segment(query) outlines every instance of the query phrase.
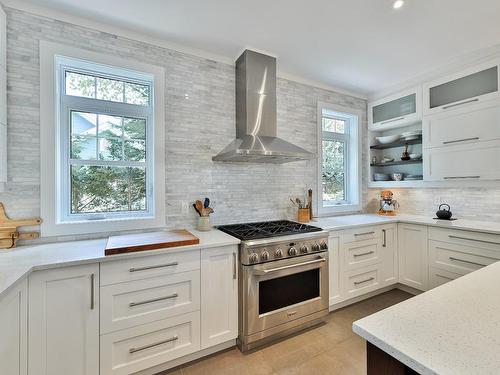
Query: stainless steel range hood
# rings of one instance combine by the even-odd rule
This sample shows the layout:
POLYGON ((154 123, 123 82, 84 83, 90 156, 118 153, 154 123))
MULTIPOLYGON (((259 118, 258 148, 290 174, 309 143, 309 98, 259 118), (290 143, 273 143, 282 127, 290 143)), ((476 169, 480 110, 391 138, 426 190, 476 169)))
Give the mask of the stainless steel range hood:
POLYGON ((276 85, 276 58, 249 50, 245 50, 236 62, 236 139, 232 142, 218 154, 211 159, 215 161, 234 162, 251 162, 274 163, 278 164, 315 158, 314 154, 277 137, 276 85))

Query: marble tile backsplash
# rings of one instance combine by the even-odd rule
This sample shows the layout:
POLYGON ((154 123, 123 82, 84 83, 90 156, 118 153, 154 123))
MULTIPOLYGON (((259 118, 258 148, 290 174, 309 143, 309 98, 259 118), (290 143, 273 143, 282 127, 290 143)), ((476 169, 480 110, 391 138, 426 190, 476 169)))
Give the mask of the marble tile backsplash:
MULTIPOLYGON (((7 7, 8 141, 8 176, 7 191, 0 194, 0 201, 4 202, 11 217, 30 217, 40 215, 40 141, 39 96, 40 85, 39 68, 39 40, 45 40, 165 67, 166 74, 165 85, 166 207, 168 227, 194 226, 197 217, 190 204, 196 199, 207 196, 211 198, 215 212, 213 219, 214 224, 276 219, 296 217, 289 201, 290 196, 302 194, 308 188, 316 189, 316 160, 283 165, 214 163, 211 158, 235 138, 235 112, 234 67, 229 65, 132 40, 13 9, 7 7)), ((366 101, 361 99, 279 78, 277 84, 278 136, 312 151, 316 152, 316 114, 318 101, 352 107, 363 111, 363 128, 366 128, 366 101)), ((93 235, 49 239, 54 240, 99 237, 93 235)), ((363 200, 367 201, 367 189, 363 188, 363 200)), ((365 152, 362 165, 368 165, 365 152)))
MULTIPOLYGON (((434 217, 440 203, 445 203, 450 204, 453 217, 474 220, 500 222, 500 187, 498 188, 430 188, 408 189, 391 189, 394 194, 394 198, 401 204, 398 212, 402 213, 428 216, 434 217)), ((379 196, 380 190, 370 189, 368 195, 366 206, 367 212, 376 212, 379 207, 379 196)))

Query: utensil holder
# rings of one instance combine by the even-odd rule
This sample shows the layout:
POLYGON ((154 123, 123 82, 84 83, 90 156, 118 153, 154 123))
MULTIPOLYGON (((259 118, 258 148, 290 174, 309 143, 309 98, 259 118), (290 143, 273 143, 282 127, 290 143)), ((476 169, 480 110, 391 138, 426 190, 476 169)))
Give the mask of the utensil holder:
POLYGON ((310 212, 309 208, 299 208, 298 211, 298 222, 303 223, 308 223, 310 220, 310 212))
POLYGON ((210 231, 211 229, 210 220, 209 216, 203 216, 198 218, 198 222, 197 229, 200 231, 210 231))

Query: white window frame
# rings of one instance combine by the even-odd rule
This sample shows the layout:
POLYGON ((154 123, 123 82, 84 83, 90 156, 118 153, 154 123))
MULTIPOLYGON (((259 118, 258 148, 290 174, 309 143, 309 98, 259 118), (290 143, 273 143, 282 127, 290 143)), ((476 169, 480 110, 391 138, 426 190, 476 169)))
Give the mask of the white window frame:
MULTIPOLYGON (((106 232, 161 227, 165 225, 165 211, 164 118, 164 69, 153 65, 127 61, 116 57, 92 52, 50 42, 40 41, 40 109, 41 131, 40 137, 41 147, 41 194, 42 236, 49 236, 106 232), (138 212, 70 214, 69 137, 68 116, 69 108, 88 112, 97 111, 103 114, 146 118, 147 130, 146 162, 128 162, 124 164, 146 165, 147 193, 147 210, 138 212), (66 69, 70 71, 93 74, 97 71, 107 78, 112 78, 141 83, 150 82, 150 106, 143 106, 97 100, 66 95, 58 90, 64 88, 64 74, 66 69)), ((100 165, 107 164, 103 161, 95 162, 100 165)))
POLYGON ((362 188, 361 190, 362 182, 361 170, 362 166, 361 123, 363 114, 360 110, 330 103, 318 102, 317 111, 317 146, 318 152, 317 175, 317 187, 316 216, 323 216, 359 212, 362 208, 361 200, 362 188), (331 202, 325 205, 322 196, 323 147, 322 143, 325 138, 325 133, 327 133, 326 138, 341 141, 346 141, 346 146, 344 162, 346 167, 345 172, 345 189, 346 200, 331 202), (344 134, 329 132, 324 132, 322 126, 323 112, 331 112, 331 117, 341 119, 345 121, 348 128, 344 134))

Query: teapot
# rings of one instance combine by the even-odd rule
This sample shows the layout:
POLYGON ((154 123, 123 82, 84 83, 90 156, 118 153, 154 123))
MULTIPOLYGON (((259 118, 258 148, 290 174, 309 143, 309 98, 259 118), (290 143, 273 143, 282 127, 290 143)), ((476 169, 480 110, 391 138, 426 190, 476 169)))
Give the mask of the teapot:
POLYGON ((449 205, 445 203, 444 203, 440 205, 437 212, 436 211, 436 216, 440 219, 446 220, 450 220, 452 216, 452 212, 449 210, 451 209, 449 205), (447 209, 445 208, 441 208, 445 206, 447 207, 447 209))

